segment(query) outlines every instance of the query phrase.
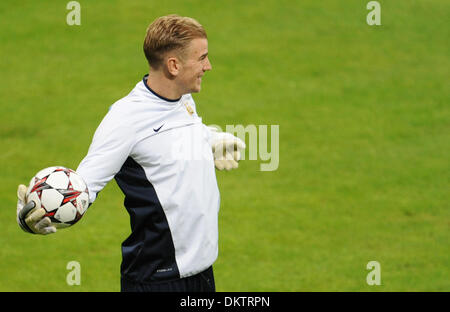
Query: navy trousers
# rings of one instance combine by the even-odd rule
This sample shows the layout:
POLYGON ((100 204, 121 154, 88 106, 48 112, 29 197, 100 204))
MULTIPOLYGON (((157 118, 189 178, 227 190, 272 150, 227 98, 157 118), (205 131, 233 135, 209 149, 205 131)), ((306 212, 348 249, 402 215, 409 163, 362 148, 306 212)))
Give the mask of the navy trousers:
POLYGON ((167 281, 147 283, 141 283, 127 280, 123 278, 121 280, 121 291, 124 292, 215 292, 215 284, 212 266, 211 267, 195 275, 183 278, 167 281))

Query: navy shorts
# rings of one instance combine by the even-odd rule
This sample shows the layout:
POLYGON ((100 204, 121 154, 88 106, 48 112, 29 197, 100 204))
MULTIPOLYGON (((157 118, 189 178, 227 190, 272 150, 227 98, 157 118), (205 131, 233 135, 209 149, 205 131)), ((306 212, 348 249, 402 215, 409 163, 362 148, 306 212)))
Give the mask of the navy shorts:
POLYGON ((211 267, 195 275, 183 278, 167 281, 144 283, 136 282, 121 278, 121 291, 124 292, 215 292, 215 284, 212 266, 211 267))

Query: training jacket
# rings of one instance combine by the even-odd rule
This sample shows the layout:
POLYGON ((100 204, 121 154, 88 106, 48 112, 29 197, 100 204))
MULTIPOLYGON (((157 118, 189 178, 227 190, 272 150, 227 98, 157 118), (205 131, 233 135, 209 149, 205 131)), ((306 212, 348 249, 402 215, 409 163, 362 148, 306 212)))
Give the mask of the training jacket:
POLYGON ((158 95, 146 85, 147 74, 129 94, 112 105, 96 131, 87 154, 77 169, 87 184, 91 204, 95 201, 99 193, 113 177, 125 196, 124 205, 130 216, 131 234, 122 244, 122 253, 121 276, 125 279, 142 283, 167 280, 190 276, 205 270, 214 263, 218 253, 218 215, 220 200, 210 142, 213 134, 202 122, 196 111, 195 102, 190 94, 183 95, 179 100, 170 100, 158 95))

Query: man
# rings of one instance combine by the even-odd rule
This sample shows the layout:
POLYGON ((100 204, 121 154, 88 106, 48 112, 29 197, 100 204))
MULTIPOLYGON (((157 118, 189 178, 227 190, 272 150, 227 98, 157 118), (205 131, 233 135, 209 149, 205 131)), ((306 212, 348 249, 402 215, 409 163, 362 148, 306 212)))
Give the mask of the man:
MULTIPOLYGON (((218 214, 220 199, 214 168, 227 169, 237 168, 241 149, 245 148, 244 142, 230 134, 217 132, 203 124, 196 111, 195 102, 190 94, 200 91, 203 74, 212 69, 208 56, 208 43, 206 33, 202 26, 192 18, 171 15, 157 18, 148 28, 144 43, 144 52, 150 66, 149 74, 142 79, 129 94, 112 105, 96 131, 87 155, 76 170, 84 179, 88 187, 91 205, 96 199, 98 194, 113 177, 125 195, 124 204, 130 215, 132 233, 122 244, 121 291, 215 291, 212 266, 218 255, 218 214)), ((26 186, 20 185, 18 192, 18 221, 22 228, 40 234, 48 234, 56 231, 48 218, 43 218, 45 211, 33 203, 26 204, 26 186)))

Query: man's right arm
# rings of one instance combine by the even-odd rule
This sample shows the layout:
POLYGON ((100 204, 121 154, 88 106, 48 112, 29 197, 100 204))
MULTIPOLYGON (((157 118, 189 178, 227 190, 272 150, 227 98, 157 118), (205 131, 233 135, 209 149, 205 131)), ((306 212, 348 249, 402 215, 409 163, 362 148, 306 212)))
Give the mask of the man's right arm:
MULTIPOLYGON (((95 132, 95 133, 87 154, 78 167, 76 171, 84 179, 89 191, 89 204, 93 203, 97 195, 121 168, 123 164, 129 155, 134 145, 136 136, 134 130, 131 126, 123 124, 117 124, 116 120, 110 119, 107 115, 95 132)), ((56 232, 55 228, 51 226, 49 218, 44 217, 45 211, 42 207, 31 207, 26 197, 27 186, 23 185, 19 185, 18 192, 17 215, 17 221, 20 227, 26 232, 40 234, 48 234, 56 232)))
POLYGON ((98 194, 105 186, 118 172, 129 155, 135 143, 136 134, 133 128, 128 125, 115 125, 113 121, 104 120, 100 125, 95 133, 87 154, 78 167, 76 171, 84 180, 89 190, 90 198, 90 205, 94 202, 98 194))

